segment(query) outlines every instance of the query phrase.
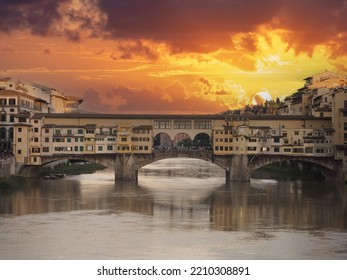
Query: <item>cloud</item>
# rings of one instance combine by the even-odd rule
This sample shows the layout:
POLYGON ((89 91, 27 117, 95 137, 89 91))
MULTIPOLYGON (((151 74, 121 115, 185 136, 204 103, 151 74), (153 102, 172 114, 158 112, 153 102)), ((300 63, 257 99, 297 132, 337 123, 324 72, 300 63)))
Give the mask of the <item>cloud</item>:
POLYGON ((61 1, 45 0, 34 0, 30 1, 26 0, 1 0, 0 11, 1 16, 0 19, 0 30, 4 32, 9 32, 16 29, 29 29, 33 34, 40 35, 46 35, 52 23, 56 20, 60 19, 61 17, 58 11, 58 8, 61 3, 66 2, 66 0, 61 1))
POLYGON ((141 57, 145 58, 149 60, 157 60, 158 58, 158 53, 153 49, 151 47, 146 45, 142 42, 138 40, 136 40, 136 41, 128 43, 120 43, 117 49, 121 52, 120 59, 125 59, 125 60, 129 59, 133 59, 137 57, 141 57))
POLYGON ((142 44, 145 40, 160 43, 164 43, 169 46, 172 53, 187 52, 212 52, 222 49, 253 53, 257 51, 256 37, 261 27, 281 30, 281 35, 297 53, 304 52, 311 54, 318 45, 326 45, 332 57, 347 54, 346 38, 347 34, 347 2, 339 0, 307 0, 303 1, 291 0, 198 0, 134 0, 130 1, 118 0, 64 0, 60 1, 50 0, 2 0, 0 7, 0 31, 8 33, 13 30, 28 29, 34 34, 43 36, 60 35, 75 43, 89 37, 108 38, 118 41, 134 40, 133 43, 119 45, 119 50, 123 59, 130 59, 139 54, 155 60, 158 55, 149 45, 142 44))
POLYGON ((50 49, 44 49, 43 52, 44 55, 50 55, 51 53, 50 49))
POLYGON ((176 81, 165 87, 158 87, 151 90, 145 89, 134 89, 123 86, 119 86, 104 94, 94 90, 89 90, 85 92, 84 99, 85 99, 82 108, 86 110, 102 113, 207 113, 224 111, 228 108, 218 102, 213 102, 200 98, 197 96, 188 96, 185 88, 180 82, 176 81))
POLYGON ((101 93, 93 89, 89 89, 85 91, 83 98, 84 100, 81 107, 86 110, 93 112, 108 112, 112 111, 112 107, 111 105, 104 102, 101 97, 101 93))
POLYGON ((222 82, 219 82, 202 77, 197 79, 194 83, 195 89, 195 94, 199 97, 211 100, 213 102, 218 102, 224 105, 228 109, 237 109, 243 107, 250 102, 245 90, 242 86, 237 84, 231 80, 226 80, 222 82))
POLYGON ((222 46, 230 46, 230 35, 237 32, 248 32, 256 30, 256 26, 269 22, 275 17, 278 6, 277 1, 264 1, 250 0, 238 1, 216 0, 202 0, 198 1, 192 0, 181 1, 173 0, 169 1, 163 0, 154 0, 150 1, 142 0, 131 1, 113 0, 100 0, 99 8, 107 15, 107 20, 106 28, 113 38, 120 38, 135 39, 144 38, 156 41, 165 42, 171 45, 174 52, 185 51, 210 51, 218 49, 222 46))

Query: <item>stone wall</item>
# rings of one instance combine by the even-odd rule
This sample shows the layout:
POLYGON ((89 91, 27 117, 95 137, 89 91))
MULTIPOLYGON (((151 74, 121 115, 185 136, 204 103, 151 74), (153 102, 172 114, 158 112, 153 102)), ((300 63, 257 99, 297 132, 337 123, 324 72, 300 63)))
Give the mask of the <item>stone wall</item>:
POLYGON ((8 177, 15 174, 15 166, 14 157, 9 157, 11 158, 4 159, 0 159, 0 178, 3 178, 8 177))

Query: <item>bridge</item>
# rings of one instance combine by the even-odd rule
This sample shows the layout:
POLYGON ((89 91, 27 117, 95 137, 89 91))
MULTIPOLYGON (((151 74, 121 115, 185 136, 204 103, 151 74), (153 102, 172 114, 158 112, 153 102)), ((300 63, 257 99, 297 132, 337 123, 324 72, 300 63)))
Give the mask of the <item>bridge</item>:
POLYGON ((204 160, 212 163, 220 167, 225 170, 226 177, 226 181, 249 181, 251 172, 263 167, 269 164, 273 163, 289 161, 306 162, 314 165, 320 167, 327 180, 343 181, 343 170, 341 161, 337 161, 332 157, 326 157, 292 156, 281 155, 277 156, 271 155, 214 155, 212 150, 203 150, 171 149, 169 150, 153 150, 151 154, 110 154, 76 155, 72 154, 68 155, 56 155, 52 157, 46 157, 42 158, 42 167, 51 162, 65 160, 75 160, 93 162, 98 163, 107 167, 112 168, 115 172, 115 181, 136 181, 138 177, 138 173, 139 169, 149 164, 159 160, 179 157, 186 158, 194 158, 204 160))
POLYGON ((213 163, 226 170, 226 179, 234 181, 249 181, 251 172, 267 164, 283 161, 302 161, 321 166, 324 170, 326 177, 342 181, 347 181, 347 150, 338 137, 340 135, 332 125, 332 119, 327 117, 299 116, 253 116, 221 114, 215 115, 117 115, 95 114, 36 114, 30 119, 30 123, 20 123, 16 125, 13 147, 17 165, 32 166, 43 166, 49 162, 61 159, 79 159, 97 162, 115 169, 115 180, 136 180, 138 170, 145 165, 164 158, 181 157, 199 158, 213 163), (28 141, 24 141, 23 135, 27 135, 28 141))

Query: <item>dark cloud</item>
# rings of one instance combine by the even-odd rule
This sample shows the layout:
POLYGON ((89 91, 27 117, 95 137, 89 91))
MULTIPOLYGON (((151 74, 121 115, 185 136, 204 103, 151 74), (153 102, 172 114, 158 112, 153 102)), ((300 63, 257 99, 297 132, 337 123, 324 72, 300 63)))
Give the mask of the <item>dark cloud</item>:
POLYGON ((139 57, 143 57, 150 60, 157 60, 158 58, 158 54, 154 50, 149 47, 144 45, 141 41, 137 40, 136 41, 131 43, 121 44, 118 47, 118 49, 121 53, 120 58, 123 59, 132 59, 139 56, 139 57))
POLYGON ((131 1, 113 0, 100 0, 99 6, 102 11, 107 14, 108 20, 106 27, 114 38, 130 38, 134 39, 145 38, 157 41, 164 41, 170 43, 175 51, 187 50, 202 51, 210 50, 225 46, 230 44, 230 35, 234 32, 243 32, 254 31, 257 25, 270 22, 275 17, 279 1, 271 0, 267 1, 249 0, 238 1, 220 0, 187 0, 183 1, 173 0, 135 0, 131 1))
POLYGON ((302 51, 312 53, 314 46, 321 44, 332 44, 331 47, 332 52, 346 48, 346 40, 340 41, 341 34, 342 35, 346 36, 347 24, 347 2, 339 0, 307 0, 303 1, 283 1, 282 7, 277 16, 277 25, 290 31, 287 35, 287 40, 293 48, 299 52, 302 51))
POLYGON ((44 55, 50 55, 51 53, 50 49, 44 49, 43 52, 44 55))
POLYGON ((60 4, 66 1, 66 0, 61 1, 51 0, 2 0, 0 7, 0 30, 4 32, 9 32, 16 29, 30 29, 33 34, 40 35, 46 35, 52 23, 53 22, 61 17, 58 11, 58 8, 60 4))
POLYGON ((253 34, 259 32, 258 27, 262 25, 283 30, 290 48, 294 48, 298 52, 303 51, 311 54, 316 45, 323 44, 328 45, 332 55, 346 54, 347 1, 337 0, 234 0, 105 0, 80 0, 80 5, 73 5, 71 0, 2 0, 0 7, 0 31, 8 32, 14 29, 30 29, 33 34, 42 35, 48 35, 50 31, 55 30, 61 35, 72 41, 81 41, 83 31, 92 37, 102 37, 107 36, 116 40, 135 40, 135 45, 120 45, 123 59, 132 58, 136 52, 144 56, 155 58, 156 54, 152 50, 140 43, 143 39, 167 43, 172 52, 211 52, 222 48, 229 49, 235 48, 235 42, 231 39, 239 33, 245 34, 237 46, 248 52, 253 52, 257 51, 256 38, 253 34), (63 18, 72 24, 64 23, 60 26, 63 18))
POLYGON ((103 113, 101 112, 110 113, 112 110, 112 106, 109 104, 104 103, 104 102, 101 97, 101 93, 93 89, 89 89, 85 91, 83 98, 84 100, 82 104, 82 108, 89 111, 94 112, 98 112, 103 113))

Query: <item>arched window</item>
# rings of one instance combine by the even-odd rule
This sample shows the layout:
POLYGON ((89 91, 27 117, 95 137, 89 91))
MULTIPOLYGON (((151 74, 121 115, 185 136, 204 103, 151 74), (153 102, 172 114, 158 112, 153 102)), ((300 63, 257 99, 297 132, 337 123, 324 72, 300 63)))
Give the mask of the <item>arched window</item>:
POLYGON ((1 113, 0 111, 0 121, 2 122, 6 122, 7 121, 6 116, 6 112, 2 111, 1 113))
POLYGON ((6 141, 6 130, 3 126, 0 130, 0 138, 1 142, 6 141))

